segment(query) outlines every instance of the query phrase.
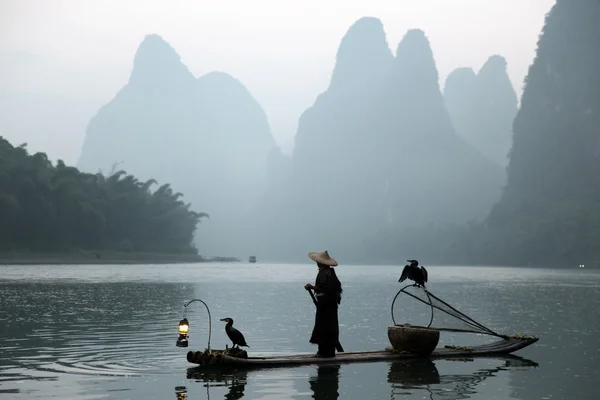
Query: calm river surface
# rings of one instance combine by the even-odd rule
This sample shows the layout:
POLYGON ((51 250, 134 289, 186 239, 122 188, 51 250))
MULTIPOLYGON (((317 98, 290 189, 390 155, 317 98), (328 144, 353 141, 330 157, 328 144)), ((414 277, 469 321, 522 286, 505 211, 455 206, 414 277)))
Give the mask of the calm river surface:
MULTIPOLYGON (((302 285, 315 279, 315 265, 280 265, 255 263, 136 266, 0 266, 0 399, 331 399, 543 399, 594 400, 600 398, 600 270, 575 268, 566 270, 514 268, 428 267, 430 291, 491 329, 507 334, 522 333, 541 337, 539 342, 515 353, 515 358, 495 358, 455 361, 385 362, 214 373, 190 368, 185 356, 189 349, 203 350, 207 344, 208 317, 200 302, 187 307, 190 324, 190 348, 176 348, 177 325, 182 316, 184 301, 199 297, 210 306, 213 326, 211 348, 223 349, 228 342, 221 318, 232 317, 235 325, 245 334, 251 355, 269 355, 317 351, 308 341, 314 318, 314 306, 302 285)), ((402 285, 397 283, 401 266, 340 266, 336 269, 345 289, 340 311, 340 340, 346 351, 377 350, 388 347, 387 326, 392 324, 389 304, 402 285)), ((450 335, 442 332, 440 344, 471 344, 494 339, 480 335, 450 335)), ((406 296, 399 296, 395 316, 397 322, 424 323, 419 312, 413 321, 405 311, 411 307, 406 296)))

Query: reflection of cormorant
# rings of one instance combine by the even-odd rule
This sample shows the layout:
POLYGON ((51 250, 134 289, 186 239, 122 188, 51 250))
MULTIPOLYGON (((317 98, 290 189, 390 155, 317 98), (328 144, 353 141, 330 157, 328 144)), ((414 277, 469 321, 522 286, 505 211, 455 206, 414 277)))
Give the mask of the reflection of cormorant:
POLYGON ((233 344, 233 349, 237 344, 238 348, 240 346, 249 347, 247 344, 243 335, 240 331, 233 327, 233 318, 224 318, 219 321, 227 322, 225 329, 227 335, 233 344))
POLYGON ((418 267, 418 260, 407 260, 410 264, 405 265, 400 278, 398 282, 402 282, 408 278, 409 279, 415 282, 417 286, 425 287, 425 284, 428 280, 428 274, 426 269, 422 266, 418 267))
POLYGON ((247 377, 248 371, 243 369, 239 370, 212 370, 201 367, 196 367, 187 369, 187 378, 196 380, 198 382, 202 382, 206 384, 207 392, 207 398, 210 399, 210 387, 226 387, 230 389, 225 395, 225 399, 230 400, 240 399, 244 396, 244 392, 247 382, 247 377))
POLYGON ((338 399, 339 395, 338 388, 339 390, 339 378, 340 364, 329 365, 319 365, 317 368, 317 375, 309 378, 309 383, 310 387, 313 392, 313 398, 316 400, 325 400, 338 399))
MULTIPOLYGON (((436 366, 430 359, 417 359, 397 361, 392 363, 388 374, 388 382, 392 384, 392 398, 397 397, 401 399, 413 392, 406 389, 427 390, 430 399, 439 399, 450 400, 467 399, 477 393, 476 386, 486 379, 495 375, 500 371, 518 367, 537 367, 538 363, 513 355, 494 357, 505 362, 501 367, 480 369, 471 374, 451 375, 440 375, 436 366)), ((448 359, 449 361, 466 362, 473 362, 475 359, 448 359)), ((447 360, 439 359, 438 362, 447 360)))

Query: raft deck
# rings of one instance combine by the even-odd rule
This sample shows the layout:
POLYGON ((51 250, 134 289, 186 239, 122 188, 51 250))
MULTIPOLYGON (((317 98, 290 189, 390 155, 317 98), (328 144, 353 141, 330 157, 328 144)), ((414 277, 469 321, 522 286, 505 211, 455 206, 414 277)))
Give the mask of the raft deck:
MULTIPOLYGON (((265 357, 257 357, 239 358, 225 354, 219 355, 217 362, 211 362, 210 366, 221 367, 229 366, 237 368, 244 367, 290 367, 316 364, 364 362, 387 361, 416 358, 423 358, 422 356, 406 352, 397 352, 389 348, 383 351, 366 351, 339 353, 333 358, 318 358, 311 354, 265 357)), ((445 358, 480 357, 509 354, 524 348, 540 340, 534 337, 526 338, 518 338, 504 339, 487 344, 475 346, 447 346, 438 348, 430 355, 425 358, 434 359, 445 358)), ((200 365, 210 365, 199 362, 191 362, 200 365)))

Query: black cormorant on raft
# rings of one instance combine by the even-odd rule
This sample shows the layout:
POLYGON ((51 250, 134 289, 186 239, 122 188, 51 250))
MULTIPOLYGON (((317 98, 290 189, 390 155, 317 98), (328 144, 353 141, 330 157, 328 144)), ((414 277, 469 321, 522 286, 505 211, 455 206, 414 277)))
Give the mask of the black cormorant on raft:
POLYGON ((232 318, 224 318, 219 321, 227 322, 225 329, 227 335, 233 344, 232 349, 236 349, 236 345, 239 350, 239 346, 250 347, 246 342, 244 336, 240 331, 233 327, 233 322, 234 322, 232 318))
MULTIPOLYGON (((235 368, 246 367, 250 368, 257 367, 291 367, 303 365, 319 364, 388 361, 423 357, 415 353, 394 351, 391 347, 383 351, 373 351, 351 352, 337 354, 335 358, 318 358, 311 354, 304 354, 284 356, 262 357, 248 357, 244 350, 238 349, 239 355, 228 350, 222 351, 206 351, 188 352, 187 357, 188 362, 201 365, 210 365, 235 368)), ((438 348, 425 358, 434 359, 444 358, 479 357, 486 357, 504 355, 512 353, 537 342, 539 338, 528 336, 517 335, 487 344, 478 346, 466 347, 446 346, 438 348)))
POLYGON ((418 267, 419 264, 417 260, 407 260, 410 264, 406 265, 403 270, 400 278, 398 282, 402 282, 407 279, 414 281, 416 285, 425 288, 425 284, 428 280, 428 274, 426 269, 422 266, 418 267))

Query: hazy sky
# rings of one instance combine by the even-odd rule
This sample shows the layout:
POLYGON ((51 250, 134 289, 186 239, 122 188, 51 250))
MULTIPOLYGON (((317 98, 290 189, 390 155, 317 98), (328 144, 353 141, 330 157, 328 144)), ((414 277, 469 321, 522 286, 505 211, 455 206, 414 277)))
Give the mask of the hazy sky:
POLYGON ((507 58, 509 74, 519 95, 524 77, 535 53, 536 42, 545 16, 555 1, 551 0, 341 0, 320 1, 230 0, 224 2, 196 0, 0 0, 0 64, 0 88, 32 92, 55 93, 72 106, 49 118, 38 133, 12 124, 8 128, 0 123, 0 134, 13 141, 28 142, 32 150, 45 151, 52 157, 75 163, 79 155, 87 122, 102 104, 108 102, 127 81, 135 51, 146 34, 157 33, 173 46, 192 73, 197 76, 215 70, 230 73, 244 83, 267 112, 275 138, 286 149, 291 148, 299 116, 327 86, 340 40, 350 25, 363 15, 381 18, 388 36, 388 42, 393 52, 407 29, 422 28, 430 40, 440 73, 440 86, 455 67, 470 66, 478 70, 491 54, 500 54, 507 58), (46 67, 43 74, 20 66, 13 60, 24 57, 46 67))

